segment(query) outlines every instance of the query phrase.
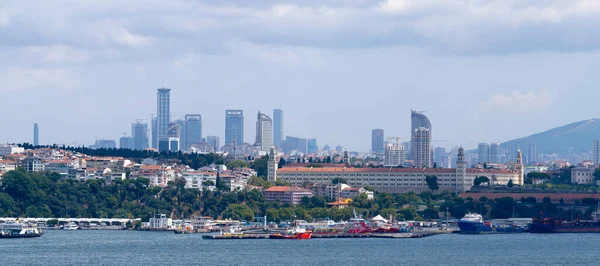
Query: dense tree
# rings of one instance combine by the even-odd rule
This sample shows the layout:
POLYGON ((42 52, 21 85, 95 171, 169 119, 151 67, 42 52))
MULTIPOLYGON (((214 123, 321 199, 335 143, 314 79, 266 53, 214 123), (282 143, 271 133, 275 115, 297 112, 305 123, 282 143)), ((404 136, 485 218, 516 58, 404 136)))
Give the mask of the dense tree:
POLYGON ((514 185, 513 181, 511 180, 513 179, 509 179, 508 184, 507 182, 507 187, 512 188, 514 185))
POLYGON ((245 168, 249 167, 249 164, 247 162, 240 160, 235 160, 228 162, 226 165, 227 168, 230 169, 241 168, 245 168))
POLYGON ((489 183, 489 178, 485 176, 479 176, 474 179, 474 184, 475 186, 479 186, 484 183, 489 183))
POLYGON ((260 177, 266 177, 268 173, 268 156, 266 155, 254 160, 250 166, 250 167, 256 171, 257 171, 257 175, 260 177))
POLYGON ((429 176, 430 175, 426 176, 426 182, 429 188, 432 192, 439 189, 438 181, 437 180, 437 176, 433 175, 429 176))
POLYGON ((331 183, 335 185, 340 184, 348 184, 348 181, 346 179, 339 177, 334 178, 331 182, 331 183))

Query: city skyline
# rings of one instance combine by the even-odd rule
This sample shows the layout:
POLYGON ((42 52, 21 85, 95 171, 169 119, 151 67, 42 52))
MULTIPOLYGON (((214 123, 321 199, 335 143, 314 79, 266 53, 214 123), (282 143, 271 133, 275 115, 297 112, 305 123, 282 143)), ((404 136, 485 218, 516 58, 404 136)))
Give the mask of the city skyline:
MULTIPOLYGON (((315 136, 321 144, 341 145, 351 150, 368 151, 370 129, 383 128, 388 136, 405 136, 410 130, 410 119, 404 115, 409 108, 424 110, 435 126, 434 139, 448 140, 433 146, 461 145, 474 150, 479 142, 505 141, 576 121, 599 117, 581 106, 592 106, 600 91, 596 89, 600 81, 594 74, 599 62, 598 39, 585 37, 596 31, 595 22, 600 8, 586 7, 579 1, 535 1, 520 5, 513 1, 487 2, 456 1, 456 5, 435 1, 279 1, 233 1, 226 3, 211 1, 184 1, 173 4, 167 1, 140 9, 138 1, 113 1, 101 4, 90 1, 75 4, 59 0, 52 3, 21 1, 6 4, 0 13, 0 31, 5 37, 0 43, 0 58, 12 64, 0 67, 0 76, 3 80, 2 93, 9 99, 28 99, 28 111, 4 118, 12 128, 0 134, 2 142, 31 142, 31 124, 37 121, 42 129, 41 144, 93 144, 96 139, 118 139, 132 121, 140 119, 150 127, 150 114, 156 114, 154 89, 164 86, 173 89, 171 100, 172 118, 198 113, 203 115, 204 135, 223 136, 223 110, 234 108, 244 110, 249 114, 279 108, 285 110, 285 136, 315 136), (399 99, 410 99, 409 104, 398 105, 399 99)), ((255 120, 247 116, 244 139, 253 140, 255 120)), ((0 113, 24 108, 18 100, 0 105, 0 113)))

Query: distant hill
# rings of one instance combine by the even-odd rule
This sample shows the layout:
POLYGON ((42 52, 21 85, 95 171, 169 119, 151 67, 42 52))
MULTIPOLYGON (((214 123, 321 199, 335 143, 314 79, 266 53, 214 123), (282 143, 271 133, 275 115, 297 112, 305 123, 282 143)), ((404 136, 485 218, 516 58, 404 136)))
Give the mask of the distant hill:
POLYGON ((531 143, 537 144, 537 153, 567 153, 571 147, 576 152, 592 151, 593 140, 600 140, 600 119, 591 119, 573 123, 521 138, 501 143, 501 149, 511 150, 510 147, 518 144, 522 152, 526 153, 528 145, 531 143))

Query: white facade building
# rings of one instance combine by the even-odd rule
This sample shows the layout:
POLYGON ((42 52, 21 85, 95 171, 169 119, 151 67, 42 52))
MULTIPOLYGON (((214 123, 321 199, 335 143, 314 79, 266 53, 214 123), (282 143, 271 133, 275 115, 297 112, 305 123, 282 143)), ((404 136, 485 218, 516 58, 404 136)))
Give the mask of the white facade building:
POLYGON ((384 166, 393 167, 398 166, 404 164, 405 158, 405 151, 403 147, 398 143, 391 143, 386 146, 384 156, 384 166))
POLYGON ((368 168, 334 167, 311 168, 307 167, 285 167, 278 169, 276 178, 291 182, 294 186, 300 186, 305 182, 326 184, 330 184, 334 178, 342 178, 347 180, 349 185, 353 187, 362 187, 369 186, 379 191, 390 192, 427 191, 429 189, 425 180, 427 176, 433 175, 437 176, 440 190, 445 190, 455 192, 460 192, 470 190, 473 185, 474 179, 479 176, 486 176, 496 184, 501 185, 507 185, 510 179, 516 185, 523 185, 523 168, 522 163, 518 162, 515 165, 515 170, 477 169, 467 169, 464 157, 464 149, 460 148, 457 158, 457 166, 455 169, 451 168, 368 168))
POLYGON ((256 140, 255 144, 258 148, 260 152, 268 152, 273 145, 273 122, 271 118, 265 114, 258 112, 256 126, 256 140))

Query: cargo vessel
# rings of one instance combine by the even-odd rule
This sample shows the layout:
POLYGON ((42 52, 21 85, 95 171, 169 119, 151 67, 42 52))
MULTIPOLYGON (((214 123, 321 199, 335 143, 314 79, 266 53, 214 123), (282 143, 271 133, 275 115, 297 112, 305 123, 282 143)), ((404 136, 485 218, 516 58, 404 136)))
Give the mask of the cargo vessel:
POLYGON ((529 227, 531 233, 600 233, 600 210, 597 210, 591 213, 592 220, 579 220, 567 221, 560 218, 538 218, 533 220, 529 227))
POLYGON ((490 222, 484 221, 482 215, 475 213, 467 213, 463 218, 459 220, 458 225, 460 229, 460 233, 465 234, 487 234, 504 233, 522 233, 524 228, 512 224, 504 225, 493 224, 490 222))

